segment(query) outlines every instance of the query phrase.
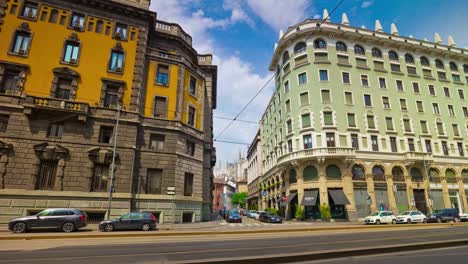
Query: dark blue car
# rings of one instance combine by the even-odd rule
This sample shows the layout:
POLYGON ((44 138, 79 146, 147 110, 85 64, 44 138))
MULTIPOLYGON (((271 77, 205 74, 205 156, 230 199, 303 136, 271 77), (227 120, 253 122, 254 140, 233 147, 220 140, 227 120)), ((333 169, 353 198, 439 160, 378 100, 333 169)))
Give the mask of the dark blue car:
POLYGON ((116 230, 137 230, 148 231, 156 229, 156 224, 157 218, 151 213, 140 213, 136 212, 134 213, 130 213, 123 215, 120 217, 115 219, 103 221, 99 224, 99 230, 109 232, 116 230))
POLYGON ((242 223, 242 217, 237 210, 233 210, 229 211, 227 216, 226 221, 229 223, 242 223))

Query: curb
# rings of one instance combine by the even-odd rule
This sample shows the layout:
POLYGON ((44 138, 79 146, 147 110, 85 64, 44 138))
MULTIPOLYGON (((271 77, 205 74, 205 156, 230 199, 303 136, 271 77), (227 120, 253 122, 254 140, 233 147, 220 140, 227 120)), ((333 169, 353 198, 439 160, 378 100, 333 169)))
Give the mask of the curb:
POLYGON ((406 244, 394 246, 376 247, 358 248, 346 250, 332 251, 312 252, 299 254, 281 255, 278 254, 267 257, 244 257, 233 259, 211 259, 188 261, 174 262, 177 263, 194 264, 198 263, 219 264, 265 263, 274 264, 296 262, 308 262, 316 260, 320 260, 335 259, 371 255, 379 255, 383 254, 396 253, 420 250, 424 250, 462 246, 468 246, 468 240, 464 239, 462 240, 454 240, 432 243, 422 243, 406 244))
POLYGON ((155 233, 121 233, 123 234, 115 233, 107 233, 68 235, 31 235, 11 234, 11 236, 0 236, 0 241, 5 240, 31 240, 54 239, 67 239, 74 238, 72 239, 85 238, 105 238, 138 237, 166 237, 189 236, 220 235, 258 234, 281 233, 309 232, 332 231, 363 230, 388 229, 397 229, 401 227, 412 228, 419 228, 421 229, 429 227, 442 227, 465 226, 468 224, 452 223, 445 224, 428 224, 420 225, 416 224, 410 225, 389 225, 367 226, 335 227, 308 228, 288 229, 249 230, 225 231, 179 232, 155 233))

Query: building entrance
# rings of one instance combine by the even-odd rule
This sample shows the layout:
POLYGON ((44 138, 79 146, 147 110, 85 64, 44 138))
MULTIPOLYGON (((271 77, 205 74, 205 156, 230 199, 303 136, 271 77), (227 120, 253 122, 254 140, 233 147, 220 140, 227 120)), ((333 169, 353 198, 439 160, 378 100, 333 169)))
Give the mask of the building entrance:
POLYGON ((427 214, 427 205, 425 197, 425 190, 423 189, 413 189, 414 197, 415 206, 417 209, 418 210, 425 214, 427 214))

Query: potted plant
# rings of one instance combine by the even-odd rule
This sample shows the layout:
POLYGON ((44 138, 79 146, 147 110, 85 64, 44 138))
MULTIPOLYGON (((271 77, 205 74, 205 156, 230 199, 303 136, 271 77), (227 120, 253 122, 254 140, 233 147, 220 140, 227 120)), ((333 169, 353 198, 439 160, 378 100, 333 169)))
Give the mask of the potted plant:
POLYGON ((305 217, 305 213, 304 208, 303 206, 298 206, 296 210, 295 215, 296 220, 303 221, 305 217))
POLYGON ((324 221, 330 221, 331 219, 331 214, 330 209, 328 205, 323 204, 322 206, 321 204, 319 209, 321 214, 321 219, 324 221))

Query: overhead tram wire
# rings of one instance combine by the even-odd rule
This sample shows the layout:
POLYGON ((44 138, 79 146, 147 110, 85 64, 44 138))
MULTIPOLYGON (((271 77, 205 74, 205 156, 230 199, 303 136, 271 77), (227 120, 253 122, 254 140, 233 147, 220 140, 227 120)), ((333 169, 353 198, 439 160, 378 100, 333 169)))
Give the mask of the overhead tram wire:
MULTIPOLYGON (((241 110, 221 132, 215 137, 213 141, 217 141, 218 138, 233 124, 242 113, 250 104, 263 90, 268 84, 276 75, 276 73, 270 77, 270 78, 255 95, 241 110)), ((344 1, 345 0, 341 0, 332 10, 326 17, 322 19, 316 28, 312 31, 310 35, 312 35, 325 21, 329 19, 329 18, 338 8, 344 1)))

